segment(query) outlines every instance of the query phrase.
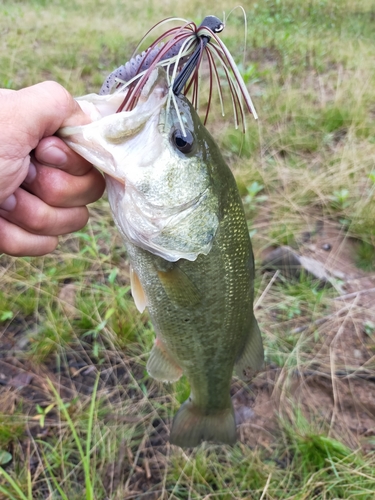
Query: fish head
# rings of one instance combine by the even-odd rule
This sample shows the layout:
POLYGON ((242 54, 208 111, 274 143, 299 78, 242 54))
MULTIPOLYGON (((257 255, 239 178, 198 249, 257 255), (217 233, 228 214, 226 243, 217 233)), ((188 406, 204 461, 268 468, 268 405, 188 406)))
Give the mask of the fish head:
POLYGON ((68 145, 105 173, 108 195, 115 222, 125 240, 167 260, 173 262, 183 258, 194 261, 200 254, 208 255, 219 224, 219 201, 215 189, 211 149, 216 146, 187 99, 182 96, 171 96, 166 73, 162 68, 155 68, 142 90, 137 106, 133 110, 116 113, 120 100, 117 95, 101 96, 93 95, 78 99, 83 109, 95 119, 90 125, 60 129, 59 134, 68 145))

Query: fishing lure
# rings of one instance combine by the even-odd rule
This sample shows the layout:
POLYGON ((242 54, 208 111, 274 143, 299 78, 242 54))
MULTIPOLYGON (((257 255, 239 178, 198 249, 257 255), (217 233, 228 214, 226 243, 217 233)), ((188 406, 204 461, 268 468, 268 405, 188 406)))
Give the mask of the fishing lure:
POLYGON ((224 116, 223 89, 217 66, 222 67, 231 95, 236 129, 241 121, 244 131, 246 127, 245 120, 245 111, 241 96, 247 109, 256 119, 257 115, 248 91, 235 62, 229 51, 217 35, 223 31, 225 25, 219 18, 210 15, 206 17, 198 27, 192 22, 182 19, 171 18, 161 21, 148 31, 136 49, 135 53, 148 35, 156 28, 167 22, 174 21, 183 21, 185 24, 169 29, 155 40, 148 49, 139 54, 135 55, 125 64, 114 70, 105 80, 99 93, 105 95, 114 92, 123 92, 127 89, 124 99, 118 111, 129 111, 135 107, 142 89, 156 65, 166 69, 170 85, 170 100, 182 93, 186 96, 190 91, 192 104, 197 110, 199 102, 199 74, 203 57, 208 62, 209 72, 209 92, 204 123, 207 122, 212 100, 214 79, 218 90, 222 113, 224 116))

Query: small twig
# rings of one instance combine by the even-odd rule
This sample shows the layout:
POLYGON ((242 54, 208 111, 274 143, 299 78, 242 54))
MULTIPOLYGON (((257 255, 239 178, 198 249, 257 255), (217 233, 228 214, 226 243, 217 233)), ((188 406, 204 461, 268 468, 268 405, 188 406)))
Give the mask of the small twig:
MULTIPOLYGON (((333 373, 335 377, 341 379, 346 379, 365 380, 374 383, 375 381, 375 374, 372 373, 365 369, 350 369, 346 370, 337 370, 333 373)), ((332 378, 332 373, 323 371, 313 370, 293 370, 293 375, 299 377, 316 377, 325 378, 331 380, 332 378)))
POLYGON ((132 465, 126 482, 124 488, 125 491, 127 491, 129 487, 130 481, 132 477, 132 475, 136 469, 137 468, 137 464, 140 454, 144 449, 147 436, 145 435, 142 440, 139 446, 137 451, 132 465))
POLYGON ((254 305, 254 310, 256 310, 260 305, 263 299, 274 282, 277 278, 280 273, 280 272, 278 269, 274 274, 263 292, 259 298, 254 305))
POLYGON ((348 294, 339 296, 333 299, 334 300, 343 300, 355 298, 360 295, 371 293, 375 292, 375 287, 373 288, 371 288, 362 290, 348 294))
POLYGON ((272 473, 270 473, 267 480, 266 484, 263 490, 262 494, 260 498, 260 500, 264 500, 263 499, 268 489, 272 475, 272 473))
POLYGON ((357 295, 354 301, 348 304, 348 311, 342 322, 339 327, 337 332, 332 340, 329 345, 329 357, 330 361, 331 377, 333 400, 333 408, 328 436, 331 437, 336 420, 336 416, 339 411, 340 398, 340 394, 339 390, 337 386, 337 381, 334 375, 336 371, 336 367, 337 351, 336 346, 342 334, 345 330, 346 324, 351 316, 352 309, 356 307, 358 301, 359 295, 357 295))
POLYGON ((149 463, 147 457, 144 457, 143 462, 144 469, 146 473, 146 478, 149 479, 152 477, 151 471, 150 470, 149 463))

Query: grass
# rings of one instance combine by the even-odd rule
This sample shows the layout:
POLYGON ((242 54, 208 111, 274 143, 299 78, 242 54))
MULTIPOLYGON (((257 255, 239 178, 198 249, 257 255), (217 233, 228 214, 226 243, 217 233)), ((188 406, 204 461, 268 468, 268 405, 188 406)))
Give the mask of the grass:
MULTIPOLYGON (((375 107, 375 71, 373 63, 374 6, 371 0, 284 0, 262 0, 246 4, 248 24, 247 52, 243 62, 243 21, 238 9, 230 17, 222 37, 238 61, 260 117, 258 123, 249 119, 245 138, 233 128, 230 114, 222 119, 217 106, 207 124, 236 175, 244 203, 256 259, 256 314, 260 323, 266 351, 266 367, 249 387, 235 379, 232 389, 235 406, 253 415, 239 426, 240 442, 231 448, 205 445, 191 452, 171 447, 167 441, 170 419, 190 390, 185 379, 166 387, 150 379, 144 369, 154 336, 147 313, 139 315, 130 296, 128 260, 104 199, 91 206, 91 220, 85 229, 62 240, 57 251, 47 257, 16 259, 0 256, 0 499, 189 499, 372 499, 375 488, 373 383, 375 346, 373 301, 375 249, 375 107), (336 280, 333 287, 323 287, 305 275, 297 283, 262 271, 262 254, 269 247, 286 244, 307 255, 324 257, 336 280), (20 373, 33 374, 32 382, 17 378, 20 373), (327 251, 321 249, 327 241, 333 247, 327 251)), ((0 87, 17 89, 49 78, 59 81, 75 95, 97 91, 108 72, 128 60, 141 35, 160 19, 176 14, 200 22, 209 12, 218 15, 231 6, 224 2, 190 2, 178 6, 144 0, 137 3, 95 0, 61 1, 0 2, 0 87)))

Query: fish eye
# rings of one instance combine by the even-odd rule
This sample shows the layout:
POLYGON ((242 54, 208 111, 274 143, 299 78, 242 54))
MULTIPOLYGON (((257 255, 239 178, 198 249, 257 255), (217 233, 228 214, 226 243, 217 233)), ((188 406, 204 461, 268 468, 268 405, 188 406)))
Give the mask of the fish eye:
POLYGON ((181 130, 178 129, 173 132, 172 137, 173 142, 179 151, 180 151, 185 154, 187 154, 191 152, 193 148, 194 144, 194 137, 192 133, 188 130, 186 130, 186 135, 184 136, 181 130))

